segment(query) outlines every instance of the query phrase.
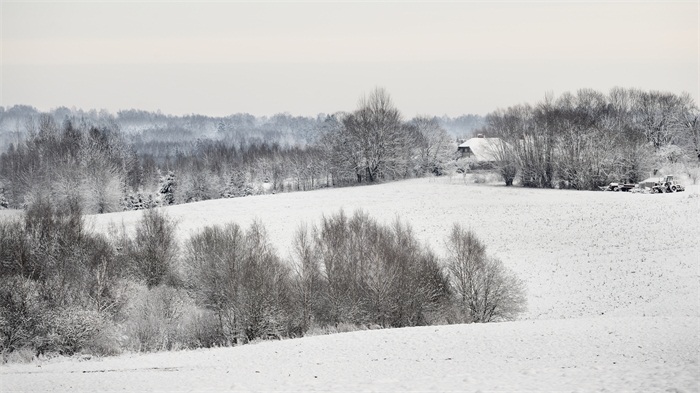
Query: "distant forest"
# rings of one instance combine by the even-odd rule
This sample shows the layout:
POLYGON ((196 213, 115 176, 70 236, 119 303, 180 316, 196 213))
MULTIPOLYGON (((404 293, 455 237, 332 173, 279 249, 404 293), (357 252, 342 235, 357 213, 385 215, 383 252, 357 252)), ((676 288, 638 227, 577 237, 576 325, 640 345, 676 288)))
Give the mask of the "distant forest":
POLYGON ((375 108, 361 108, 351 113, 320 114, 315 117, 293 116, 287 113, 258 117, 243 112, 218 118, 199 115, 173 116, 133 109, 120 111, 115 115, 105 111, 70 109, 63 106, 45 114, 30 106, 0 107, 0 205, 12 208, 25 207, 39 197, 47 197, 59 203, 77 200, 90 214, 144 208, 218 198, 312 189, 418 176, 428 173, 441 174, 445 166, 453 159, 457 140, 467 138, 484 125, 484 117, 476 115, 429 117, 403 118, 385 90, 377 89, 366 98, 365 105, 378 104, 375 108))
MULTIPOLYGON (((177 116, 135 109, 121 110, 114 114, 104 110, 88 110, 60 107, 44 113, 30 105, 17 105, 10 107, 0 106, 0 150, 5 152, 10 144, 18 145, 28 134, 27 123, 36 122, 41 115, 50 115, 59 126, 67 120, 84 122, 99 127, 111 127, 116 126, 136 145, 145 145, 153 141, 175 142, 202 139, 224 139, 245 145, 249 145, 265 143, 283 146, 304 146, 313 143, 320 135, 322 125, 329 116, 342 116, 343 112, 331 114, 321 113, 314 117, 294 116, 288 113, 279 113, 272 116, 256 116, 246 113, 237 113, 222 117, 205 116, 196 114, 177 116)), ((442 116, 431 117, 453 138, 465 139, 471 137, 476 129, 484 125, 484 115, 466 114, 456 117, 442 116)))
POLYGON ((696 182, 700 172, 700 111, 690 95, 614 87, 608 94, 589 89, 547 98, 541 102, 498 109, 484 117, 476 115, 404 118, 386 90, 378 87, 361 99, 355 111, 304 117, 284 113, 265 118, 239 113, 224 117, 210 117, 198 115, 174 116, 132 109, 116 113, 59 108, 44 114, 29 106, 0 107, 0 208, 26 208, 35 200, 48 198, 59 205, 79 204, 88 214, 120 211, 214 199, 352 185, 431 175, 451 174, 485 166, 457 155, 458 141, 480 134, 503 141, 493 146, 491 168, 499 173, 506 185, 593 190, 612 181, 637 182, 658 171, 685 175, 696 182))

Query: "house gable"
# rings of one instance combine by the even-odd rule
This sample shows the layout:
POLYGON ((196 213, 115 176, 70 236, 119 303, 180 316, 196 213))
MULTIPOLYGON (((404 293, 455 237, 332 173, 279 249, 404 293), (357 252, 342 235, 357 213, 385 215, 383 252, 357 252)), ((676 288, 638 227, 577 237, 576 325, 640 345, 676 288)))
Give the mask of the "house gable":
POLYGON ((491 162, 495 161, 494 154, 493 156, 494 147, 504 142, 499 138, 492 138, 476 137, 468 140, 458 146, 458 152, 462 154, 462 157, 468 157, 480 162, 491 162))

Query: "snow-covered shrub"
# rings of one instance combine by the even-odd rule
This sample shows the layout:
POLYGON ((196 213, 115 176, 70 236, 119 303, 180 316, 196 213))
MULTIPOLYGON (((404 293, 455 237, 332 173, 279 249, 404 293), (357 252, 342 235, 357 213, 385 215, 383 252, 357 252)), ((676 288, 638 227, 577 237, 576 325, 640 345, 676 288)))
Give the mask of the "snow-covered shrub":
POLYGON ((478 173, 473 176, 473 182, 477 184, 483 184, 487 182, 486 177, 484 174, 478 173))
POLYGON ((175 180, 175 176, 173 172, 169 171, 167 175, 161 177, 160 181, 160 185, 159 192, 162 197, 162 201, 164 205, 173 205, 175 202, 175 196, 174 196, 176 184, 175 180))
POLYGON ((86 180, 83 186, 83 199, 85 203, 86 212, 99 214, 113 212, 120 210, 120 202, 123 198, 121 185, 122 181, 119 172, 115 169, 92 175, 86 180))
POLYGON ((9 204, 10 204, 9 200, 6 198, 5 193, 5 188, 2 182, 0 182, 0 209, 5 209, 9 208, 9 204))
POLYGON ((240 171, 233 171, 226 179, 224 188, 221 193, 221 196, 225 198, 230 198, 247 196, 255 194, 255 190, 253 186, 249 183, 248 183, 244 172, 239 170, 240 171))
POLYGON ((218 198, 221 194, 217 191, 220 190, 216 176, 203 170, 198 170, 194 168, 180 177, 177 186, 177 192, 174 193, 175 203, 186 203, 202 201, 218 198))
POLYGON ((150 289, 143 285, 135 287, 130 299, 130 303, 127 307, 127 319, 124 324, 124 333, 128 340, 123 344, 131 350, 145 352, 194 348, 200 346, 202 342, 211 333, 204 331, 211 321, 203 322, 197 308, 184 290, 165 285, 161 285, 150 289))
POLYGON ((123 204, 124 210, 143 210, 155 208, 163 205, 163 198, 167 196, 163 194, 148 193, 146 192, 134 192, 136 193, 131 193, 124 198, 123 204))
POLYGON ((41 353, 57 353, 63 355, 70 355, 80 352, 87 352, 92 354, 107 355, 115 354, 119 352, 115 335, 109 335, 110 324, 99 312, 92 310, 87 310, 77 307, 69 307, 61 309, 54 309, 48 312, 45 318, 46 336, 40 339, 37 351, 41 353))
POLYGON ((187 313, 186 316, 187 336, 192 347, 201 347, 208 348, 227 344, 221 340, 222 336, 219 327, 219 321, 215 313, 209 310, 198 307, 193 307, 191 312, 187 313))
POLYGON ((37 330, 43 318, 44 308, 39 295, 38 286, 33 280, 25 279, 18 276, 0 276, 0 352, 7 353, 25 348, 33 348, 33 340, 41 333, 37 330))
POLYGON ((6 364, 29 363, 36 359, 36 352, 33 348, 25 347, 12 351, 0 351, 0 364, 6 364))
POLYGON ((339 325, 320 325, 314 324, 306 331, 305 336, 313 336, 328 335, 333 334, 368 330, 368 326, 360 324, 342 323, 337 324, 339 325))
POLYGON ((120 271, 115 262, 112 246, 103 236, 93 234, 85 230, 79 206, 56 207, 44 199, 39 198, 26 210, 23 221, 7 221, 0 224, 0 323, 2 349, 11 351, 29 347, 40 353, 71 354, 85 349, 97 354, 109 354, 119 352, 114 341, 108 334, 110 325, 109 320, 115 308, 114 282, 120 271))
POLYGON ((63 308, 55 308, 40 295, 39 284, 32 280, 14 276, 0 278, 0 352, 10 352, 30 348, 37 354, 54 354, 71 355, 78 352, 86 352, 99 355, 111 355, 119 352, 114 327, 106 315, 94 310, 90 310, 77 306, 71 306, 63 308))

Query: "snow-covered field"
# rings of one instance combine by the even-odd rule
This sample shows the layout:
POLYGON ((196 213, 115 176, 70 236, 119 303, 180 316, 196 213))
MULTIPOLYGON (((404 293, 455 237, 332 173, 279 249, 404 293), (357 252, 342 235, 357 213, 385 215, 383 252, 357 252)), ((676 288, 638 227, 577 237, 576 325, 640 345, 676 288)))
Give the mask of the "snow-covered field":
MULTIPOLYGON (((465 184, 460 178, 420 179, 372 186, 217 200, 166 208, 169 215, 178 220, 181 240, 203 226, 233 221, 247 227, 255 218, 264 223, 281 256, 288 256, 294 232, 302 222, 311 225, 342 208, 348 213, 360 208, 386 224, 398 218, 411 224, 416 234, 440 254, 453 221, 473 229, 488 246, 488 252, 499 257, 525 281, 528 291, 528 312, 515 322, 365 331, 256 344, 232 348, 122 356, 81 362, 71 359, 24 365, 0 366, 0 391, 145 391, 266 390, 401 391, 405 390, 462 391, 515 390, 700 391, 700 198, 697 185, 683 193, 656 195, 507 188, 502 186, 465 184)), ((88 221, 97 230, 105 232, 111 223, 130 230, 141 214, 137 211, 89 217, 88 221)))

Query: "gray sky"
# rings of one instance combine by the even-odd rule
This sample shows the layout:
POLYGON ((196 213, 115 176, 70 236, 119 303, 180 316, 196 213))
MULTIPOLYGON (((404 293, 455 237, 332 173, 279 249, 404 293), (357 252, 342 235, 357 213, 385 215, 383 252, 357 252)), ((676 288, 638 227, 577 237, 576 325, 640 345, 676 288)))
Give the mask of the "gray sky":
POLYGON ((378 85, 387 89, 404 116, 477 113, 483 115, 495 109, 542 99, 547 92, 560 93, 588 87, 607 92, 615 86, 690 93, 699 102, 699 6, 697 1, 675 2, 321 2, 213 2, 169 1, 138 3, 133 1, 87 2, 37 2, 0 0, 2 53, 0 105, 29 104, 45 111, 60 106, 115 111, 132 108, 179 114, 225 115, 240 112, 263 115, 285 112, 300 116, 354 110, 359 97, 378 85))

